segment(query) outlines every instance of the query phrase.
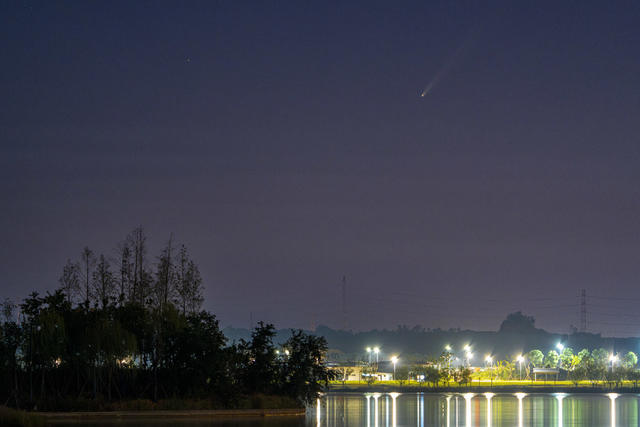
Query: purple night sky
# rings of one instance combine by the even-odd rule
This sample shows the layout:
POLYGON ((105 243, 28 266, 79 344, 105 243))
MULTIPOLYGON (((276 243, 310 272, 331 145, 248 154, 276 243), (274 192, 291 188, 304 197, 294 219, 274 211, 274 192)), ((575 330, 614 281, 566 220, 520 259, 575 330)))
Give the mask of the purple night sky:
POLYGON ((347 275, 348 325, 352 329, 394 328, 399 324, 496 330, 507 313, 520 309, 536 318, 538 326, 562 333, 579 324, 579 292, 587 289, 588 330, 616 336, 640 335, 640 60, 640 2, 396 2, 146 1, 100 2, 26 1, 0 2, 0 298, 22 299, 32 290, 54 290, 66 258, 77 258, 85 245, 110 256, 129 230, 143 224, 155 255, 171 233, 187 246, 199 265, 207 286, 205 307, 218 315, 224 326, 248 327, 250 314, 281 327, 342 326, 340 278, 347 275), (419 94, 440 72, 440 78, 424 98, 419 94))

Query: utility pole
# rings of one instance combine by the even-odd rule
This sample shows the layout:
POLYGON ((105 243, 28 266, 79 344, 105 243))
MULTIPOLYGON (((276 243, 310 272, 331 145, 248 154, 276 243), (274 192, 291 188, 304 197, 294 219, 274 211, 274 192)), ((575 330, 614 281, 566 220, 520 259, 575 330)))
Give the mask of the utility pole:
POLYGON ((587 320, 586 297, 586 290, 582 288, 581 292, 580 313, 580 333, 581 331, 583 333, 587 331, 587 320))

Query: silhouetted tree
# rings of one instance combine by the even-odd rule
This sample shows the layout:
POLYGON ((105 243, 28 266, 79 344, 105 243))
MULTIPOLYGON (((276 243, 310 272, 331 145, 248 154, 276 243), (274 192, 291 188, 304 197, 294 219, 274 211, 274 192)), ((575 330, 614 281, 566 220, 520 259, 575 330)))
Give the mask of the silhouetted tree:
POLYGON ((116 285, 113 274, 110 269, 110 265, 107 259, 102 255, 100 255, 99 260, 93 273, 93 288, 97 303, 101 304, 102 309, 104 309, 115 299, 116 285))
POLYGON ((192 313, 199 311, 203 301, 202 292, 202 281, 198 267, 193 260, 189 259, 186 248, 183 244, 179 251, 176 264, 176 282, 175 305, 181 309, 183 314, 192 313))
POLYGON ((80 269, 78 264, 68 259, 66 264, 63 268, 63 272, 59 280, 60 288, 63 292, 69 303, 72 303, 76 297, 80 294, 80 269))
POLYGON ((324 338, 307 334, 300 330, 292 331, 292 336, 284 343, 284 347, 287 351, 284 361, 284 390, 289 396, 300 399, 306 403, 310 403, 317 398, 319 392, 327 386, 329 381, 335 378, 335 373, 327 368, 324 359, 327 349, 327 344, 324 338))

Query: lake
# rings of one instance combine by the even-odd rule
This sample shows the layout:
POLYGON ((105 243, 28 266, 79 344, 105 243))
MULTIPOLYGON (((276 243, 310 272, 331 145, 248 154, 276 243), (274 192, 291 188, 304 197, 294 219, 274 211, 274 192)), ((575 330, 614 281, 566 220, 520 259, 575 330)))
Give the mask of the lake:
POLYGON ((638 427, 638 394, 527 394, 521 393, 511 394, 501 393, 495 394, 377 393, 329 393, 308 409, 306 417, 277 417, 218 419, 214 421, 190 420, 117 421, 63 424, 58 425, 78 426, 83 425, 95 427, 122 425, 140 427, 156 426, 189 427, 213 426, 220 427, 339 427, 346 426, 381 427, 472 427, 516 427, 543 426, 563 427, 586 426, 602 427, 631 426, 638 427))

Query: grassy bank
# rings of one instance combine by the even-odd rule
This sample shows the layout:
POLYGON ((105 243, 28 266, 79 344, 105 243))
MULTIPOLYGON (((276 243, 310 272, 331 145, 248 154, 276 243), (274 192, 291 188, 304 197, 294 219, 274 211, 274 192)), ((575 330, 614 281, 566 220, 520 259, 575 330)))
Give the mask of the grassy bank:
POLYGON ((529 381, 503 381, 475 380, 466 384, 449 383, 448 385, 441 383, 436 387, 431 384, 412 381, 391 381, 377 382, 370 384, 363 382, 350 381, 344 382, 331 382, 330 391, 379 392, 401 391, 406 392, 416 391, 427 392, 486 392, 490 391, 501 392, 522 391, 527 392, 602 392, 638 393, 640 389, 635 382, 625 381, 618 384, 606 382, 600 382, 582 381, 578 382, 566 381, 539 381, 535 382, 529 381))
POLYGON ((45 425, 45 421, 43 417, 25 411, 17 410, 3 406, 0 406, 0 426, 7 427, 40 427, 45 425))

